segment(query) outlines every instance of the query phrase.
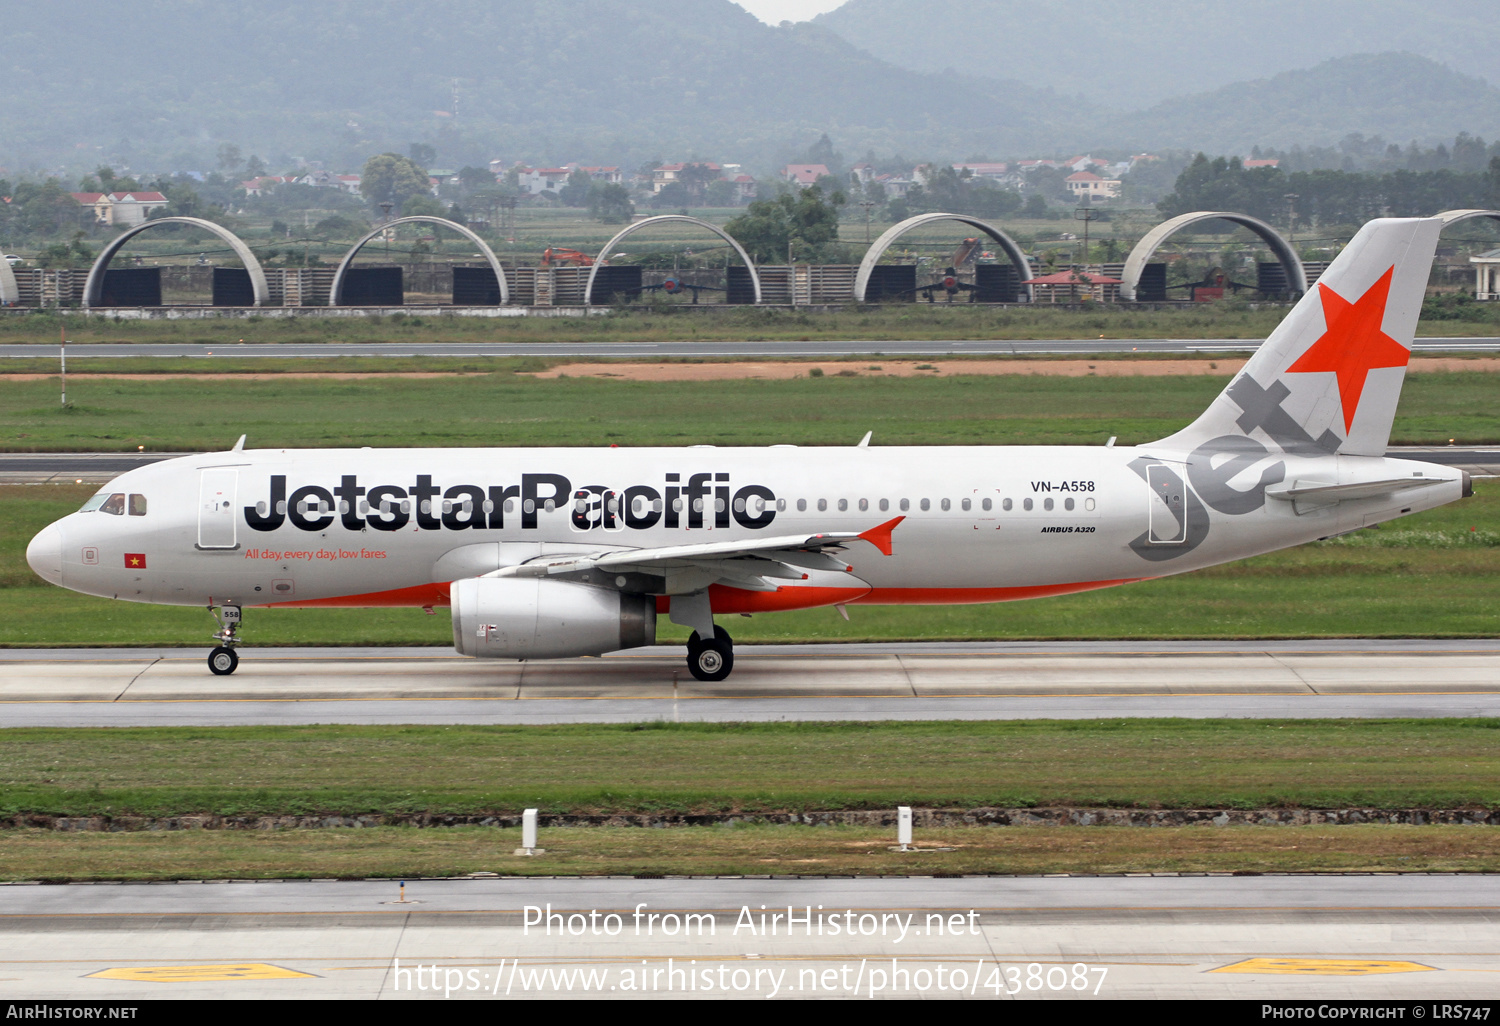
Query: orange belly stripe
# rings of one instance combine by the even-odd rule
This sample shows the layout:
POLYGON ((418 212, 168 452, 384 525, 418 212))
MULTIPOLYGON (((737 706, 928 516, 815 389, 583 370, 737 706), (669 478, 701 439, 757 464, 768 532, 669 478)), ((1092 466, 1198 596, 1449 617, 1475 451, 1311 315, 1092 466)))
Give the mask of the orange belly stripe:
MULTIPOLYGON (((718 585, 710 586, 711 607, 716 614, 771 612, 823 607, 839 604, 894 605, 930 605, 995 603, 1065 595, 1133 583, 1147 578, 1125 579, 992 588, 897 588, 785 586, 774 592, 754 592, 718 585)), ((448 583, 436 583, 387 591, 319 599, 268 603, 256 608, 360 608, 445 607, 450 604, 448 583)), ((664 596, 657 598, 658 613, 667 613, 670 600, 664 596)))

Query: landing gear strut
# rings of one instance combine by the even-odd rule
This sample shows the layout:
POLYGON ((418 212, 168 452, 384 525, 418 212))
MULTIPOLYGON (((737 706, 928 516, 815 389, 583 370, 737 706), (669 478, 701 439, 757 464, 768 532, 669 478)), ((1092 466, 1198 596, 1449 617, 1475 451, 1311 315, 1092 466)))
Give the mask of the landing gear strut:
POLYGON ((726 680, 733 668, 733 643, 729 634, 721 627, 716 627, 713 639, 705 640, 694 630, 688 641, 688 665, 690 672, 695 679, 706 682, 716 682, 726 680))
POLYGON ((235 672, 239 660, 235 648, 238 642, 237 634, 241 621, 241 609, 237 606, 224 605, 217 613, 209 606, 209 611, 220 625, 220 630, 212 636, 220 643, 212 649, 208 657, 208 667, 214 675, 228 675, 235 672))

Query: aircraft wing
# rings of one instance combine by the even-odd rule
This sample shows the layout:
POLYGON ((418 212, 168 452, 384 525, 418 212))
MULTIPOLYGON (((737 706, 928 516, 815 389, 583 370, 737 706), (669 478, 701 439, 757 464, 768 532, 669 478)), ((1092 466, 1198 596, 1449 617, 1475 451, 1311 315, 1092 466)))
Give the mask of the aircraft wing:
POLYGON ((856 540, 869 542, 886 555, 892 554, 891 532, 905 517, 900 517, 864 532, 834 532, 685 545, 616 550, 539 559, 525 564, 500 568, 485 577, 576 577, 595 570, 608 574, 642 574, 669 579, 668 592, 699 590, 713 582, 756 591, 775 591, 775 580, 807 580, 807 570, 849 572, 848 563, 834 556, 856 540))

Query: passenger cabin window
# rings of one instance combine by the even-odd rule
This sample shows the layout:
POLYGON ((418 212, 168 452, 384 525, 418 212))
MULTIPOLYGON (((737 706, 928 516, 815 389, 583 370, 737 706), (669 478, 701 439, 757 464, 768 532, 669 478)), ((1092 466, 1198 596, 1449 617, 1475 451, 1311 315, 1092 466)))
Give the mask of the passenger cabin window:
POLYGON ((140 494, 130 494, 128 506, 128 511, 130 516, 145 516, 147 512, 147 500, 145 496, 140 494))
POLYGON ((920 508, 923 512, 930 510, 931 506, 930 499, 924 498, 919 501, 920 508))
POLYGON ((984 498, 982 501, 982 510, 987 512, 992 510, 992 499, 988 498, 984 498))
POLYGON ((941 499, 941 508, 944 512, 951 510, 951 500, 947 498, 941 499))
POLYGON ((113 515, 123 515, 125 511, 126 497, 124 493, 115 493, 108 496, 104 503, 99 507, 102 512, 113 515))
POLYGON ((972 507, 972 501, 968 498, 964 498, 961 502, 961 507, 963 511, 970 511, 972 507))
POLYGON ((1027 511, 1032 511, 1034 504, 1033 499, 1027 497, 1023 502, 1023 508, 1027 511))
POLYGON ((884 498, 879 500, 879 509, 881 512, 885 512, 889 510, 889 500, 884 498))
POLYGON ((899 503, 899 507, 902 512, 907 512, 910 508, 910 499, 902 498, 899 503))
POLYGON ((1007 512, 1012 510, 1013 506, 1013 501, 1009 497, 1002 500, 1002 509, 1007 512))
POLYGON ((827 511, 827 500, 823 498, 820 498, 817 503, 817 508, 819 512, 827 511))
POLYGON ((805 512, 807 508, 807 500, 799 498, 796 503, 796 507, 799 512, 805 512))
POLYGON ((838 500, 838 508, 840 512, 848 511, 848 500, 842 498, 838 500))

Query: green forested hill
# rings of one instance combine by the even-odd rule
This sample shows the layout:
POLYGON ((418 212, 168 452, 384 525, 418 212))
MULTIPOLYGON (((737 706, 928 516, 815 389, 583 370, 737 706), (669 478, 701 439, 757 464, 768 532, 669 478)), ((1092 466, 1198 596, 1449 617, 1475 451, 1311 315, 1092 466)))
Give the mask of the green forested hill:
POLYGON ((1169 100, 1143 112, 1110 119, 1098 134, 1102 145, 1128 145, 1145 138, 1158 147, 1185 147, 1213 153, 1247 153, 1255 145, 1277 147, 1334 143, 1350 132, 1382 137, 1394 143, 1447 141, 1463 130, 1492 139, 1500 132, 1500 90, 1422 57, 1406 53, 1360 54, 1327 61, 1310 69, 1286 72, 1266 80, 1233 84, 1208 93, 1169 100))
POLYGON ((663 4, 650 0, 267 0, 237 5, 215 0, 49 0, 4 5, 0 23, 0 178, 47 170, 90 171, 102 161, 142 171, 209 170, 223 144, 258 155, 276 171, 304 158, 351 170, 372 154, 421 142, 435 146, 437 167, 459 167, 495 159, 639 165, 662 159, 737 161, 763 172, 798 156, 825 131, 847 158, 904 156, 909 161, 1038 155, 1099 148, 1246 151, 1251 146, 1330 145, 1352 131, 1400 142, 1450 140, 1459 132, 1500 135, 1500 92, 1417 55, 1341 56, 1298 72, 1283 67, 1394 36, 1403 47, 1433 49, 1442 38, 1456 67, 1498 62, 1500 31, 1456 11, 1426 11, 1413 0, 1242 0, 1175 0, 1170 6, 1129 1, 1076 19, 1059 0, 949 0, 936 6, 911 0, 854 0, 817 23, 770 28, 729 0, 663 4), (1175 96, 1147 110, 1125 115, 1132 97, 1175 96), (888 60, 957 72, 907 70, 888 60), (1272 76, 1221 86, 1229 77, 1272 76))
POLYGON ((915 70, 938 72, 949 67, 1087 96, 1092 102, 1117 109, 1140 109, 1172 97, 1199 94, 1236 82, 1261 79, 1354 54, 1405 51, 1436 59, 1463 73, 1500 83, 1500 24, 1483 5, 1437 5, 1421 0, 1125 0, 1082 8, 1069 0, 851 0, 816 21, 878 58, 915 70))
POLYGON ((260 0, 244 5, 200 0, 145 0, 125 5, 97 0, 7 4, 0 23, 4 102, 0 104, 0 162, 19 168, 122 158, 135 166, 207 168, 219 143, 233 143, 272 162, 300 156, 355 167, 371 153, 421 140, 437 144, 439 164, 450 167, 495 158, 633 164, 656 158, 770 161, 804 148, 828 130, 848 152, 1008 150, 1051 142, 1048 129, 1066 117, 1068 107, 1045 92, 988 80, 963 87, 972 104, 953 111, 954 82, 889 66, 817 27, 769 28, 728 0, 667 5, 641 0, 260 0))

